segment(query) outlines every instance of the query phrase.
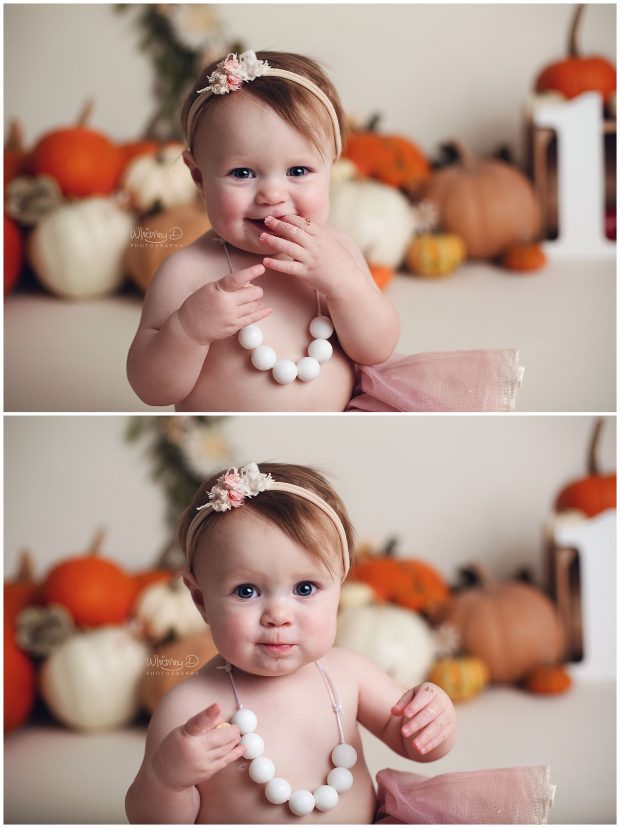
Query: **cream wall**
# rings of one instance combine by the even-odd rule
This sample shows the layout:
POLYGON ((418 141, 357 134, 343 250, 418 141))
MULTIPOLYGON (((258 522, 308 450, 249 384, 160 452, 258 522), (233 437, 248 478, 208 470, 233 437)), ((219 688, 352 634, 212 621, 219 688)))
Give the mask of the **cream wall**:
MULTIPOLYGON (((518 566, 529 565, 537 572, 541 561, 541 528, 557 492, 568 481, 583 474, 587 444, 593 420, 589 417, 387 416, 256 416, 231 418, 225 428, 235 451, 234 463, 269 460, 314 464, 326 471, 346 501, 359 535, 383 541, 392 534, 401 537, 401 552, 431 560, 449 578, 455 576, 458 567, 474 560, 485 562, 497 576, 510 575, 518 566)), ((5 421, 5 572, 12 573, 19 548, 27 547, 33 550, 40 575, 50 563, 84 548, 98 525, 108 528, 107 554, 132 570, 151 564, 167 537, 163 518, 164 500, 153 480, 141 447, 125 442, 126 417, 9 417, 5 421)), ((615 467, 615 422, 609 417, 603 435, 601 462, 606 470, 615 467)))
MULTIPOLYGON (((401 132, 416 140, 428 154, 436 152, 439 143, 457 135, 478 152, 491 151, 504 142, 517 149, 521 139, 521 109, 536 75, 544 65, 565 55, 572 4, 281 4, 228 4, 216 6, 228 34, 251 48, 273 48, 308 53, 324 62, 340 91, 348 112, 363 120, 376 111, 382 112, 384 129, 401 132)), ((93 124, 118 140, 138 137, 150 114, 151 66, 137 48, 138 34, 131 26, 131 16, 115 14, 110 5, 66 4, 5 5, 5 118, 21 116, 29 142, 50 128, 72 121, 88 95, 97 98, 93 124)), ((595 4, 588 8, 582 23, 581 42, 583 53, 599 53, 615 61, 615 4, 595 4)))

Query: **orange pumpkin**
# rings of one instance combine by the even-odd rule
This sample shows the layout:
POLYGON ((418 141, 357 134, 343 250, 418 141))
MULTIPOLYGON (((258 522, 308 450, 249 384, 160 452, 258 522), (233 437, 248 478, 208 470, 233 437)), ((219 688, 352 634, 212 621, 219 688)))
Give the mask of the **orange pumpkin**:
POLYGON ((477 158, 462 145, 453 141, 460 160, 435 172, 425 186, 423 198, 434 205, 438 212, 440 225, 443 231, 460 236, 464 242, 469 259, 489 259, 497 256, 512 244, 532 241, 537 237, 540 227, 540 208, 531 183, 516 167, 496 159, 477 158))
POLYGON ((389 557, 367 558, 352 567, 349 577, 351 581, 359 581, 370 584, 379 600, 392 602, 415 611, 432 609, 446 600, 449 596, 449 588, 437 571, 427 563, 412 559, 397 559, 389 557))
POLYGON ((560 665, 553 666, 543 665, 539 665, 527 674, 524 680, 524 687, 529 691, 542 694, 556 694, 564 692, 572 686, 572 679, 564 667, 560 665))
POLYGON ((36 677, 35 668, 29 657, 16 645, 14 628, 5 622, 4 633, 4 728, 5 732, 16 729, 26 722, 34 706, 36 695, 36 677))
POLYGON ((16 577, 11 581, 4 581, 4 621, 5 625, 14 623, 17 616, 25 607, 39 603, 39 586, 35 580, 31 554, 27 551, 21 551, 16 577))
POLYGON ((387 287, 392 280, 395 272, 394 268, 384 265, 370 263, 369 267, 372 277, 377 286, 382 290, 387 287))
POLYGON ((83 556, 72 557, 56 565, 48 574, 42 586, 42 596, 45 603, 58 603, 65 607, 71 614, 76 624, 88 627, 92 627, 110 624, 119 624, 128 619, 136 597, 136 586, 133 577, 112 561, 99 557, 99 553, 104 534, 101 530, 96 536, 91 546, 83 556))
POLYGON ((597 460, 598 446, 603 425, 603 419, 598 419, 594 426, 590 443, 588 457, 588 472, 587 476, 572 482, 562 489, 555 502, 555 510, 559 512, 571 509, 579 510, 589 517, 593 517, 603 511, 616 508, 616 474, 604 475, 600 473, 597 460))
POLYGON ((604 57, 597 56, 581 57, 577 45, 577 37, 581 19, 585 8, 585 4, 578 4, 575 10, 569 36, 568 57, 552 64, 543 69, 536 79, 535 86, 537 92, 555 91, 570 99, 589 91, 599 92, 606 103, 616 88, 616 67, 604 57))
POLYGON ((533 668, 541 664, 558 662, 564 654, 565 640, 564 630, 555 607, 548 597, 538 589, 518 581, 495 582, 482 567, 476 566, 476 572, 481 584, 458 592, 442 609, 439 620, 452 626, 459 637, 460 645, 464 653, 481 659, 488 665, 492 682, 514 682, 520 680, 533 668))
POLYGON ((25 248, 23 236, 17 224, 5 214, 4 219, 4 293, 5 295, 11 291, 17 282, 24 265, 24 256, 25 248))
POLYGON ((35 174, 48 174, 55 178, 65 195, 81 198, 93 195, 102 195, 112 193, 118 186, 123 166, 123 154, 119 147, 101 133, 84 126, 92 107, 89 101, 75 126, 53 130, 42 137, 35 146, 33 153, 33 163, 35 174))
POLYGON ((350 133, 343 151, 343 157, 353 161, 361 174, 378 180, 390 186, 403 187, 413 192, 430 176, 430 164, 420 149, 406 138, 396 135, 383 135, 373 131, 379 119, 374 118, 368 129, 350 133))
POLYGON ((501 264, 504 268, 515 271, 534 272, 546 266, 547 260, 545 254, 539 245, 535 244, 521 244, 517 243, 510 246, 505 250, 501 258, 501 264))

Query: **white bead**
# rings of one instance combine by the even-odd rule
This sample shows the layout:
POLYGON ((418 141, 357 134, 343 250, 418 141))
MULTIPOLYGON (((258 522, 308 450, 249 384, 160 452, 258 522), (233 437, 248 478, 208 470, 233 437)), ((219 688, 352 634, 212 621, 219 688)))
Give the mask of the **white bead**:
POLYGON ((339 795, 335 788, 330 785, 322 785, 313 794, 316 808, 321 811, 326 811, 334 808, 337 804, 339 799, 339 795))
POLYGON ((310 813, 314 810, 315 802, 313 795, 310 791, 304 789, 300 789, 292 792, 288 802, 289 808, 296 816, 304 816, 310 813))
POLYGON ((350 771, 342 767, 336 767, 330 771, 327 777, 327 783, 335 789, 339 793, 347 792, 351 787, 353 783, 353 777, 350 771))
POLYGON ((300 380, 307 382, 314 380, 320 375, 320 365, 318 361, 312 357, 308 356, 301 359, 297 364, 297 375, 300 380))
POLYGON ((238 726, 240 731, 241 735, 252 732, 257 728, 257 717, 249 708, 241 708, 235 712, 231 719, 231 723, 238 726))
POLYGON ((261 756, 264 751, 264 741, 258 734, 251 732, 242 736, 240 741, 246 748, 243 757, 252 760, 261 756))
POLYGON ((282 804, 288 801, 291 795, 292 789, 290 784, 284 778, 275 777, 268 782, 265 788, 265 795, 269 802, 273 804, 282 804))
POLYGON ((277 361, 273 368, 272 374, 276 381, 281 384, 288 384, 294 381, 297 375, 297 366, 291 359, 282 359, 277 361))
POLYGON ((328 339, 334 331, 334 328, 331 319, 326 316, 322 315, 314 318, 309 325, 310 332, 313 337, 318 338, 328 339))
POLYGON ((238 340, 242 347, 245 349, 253 350, 262 344, 263 340, 263 333, 261 328, 255 324, 251 324, 240 329, 238 336, 238 340))
POLYGON ((332 346, 328 340, 321 338, 317 338, 312 341, 308 347, 308 355, 321 363, 327 362, 331 357, 333 353, 333 350, 332 346))
POLYGON ((262 756, 253 760, 249 766, 249 774, 251 779, 255 782, 261 784, 269 782, 275 776, 275 765, 269 758, 262 756))
POLYGON ((276 352, 270 347, 265 345, 260 345, 252 352, 251 361, 254 367, 262 371, 270 370, 275 364, 277 360, 276 352))
POLYGON ((341 743, 332 751, 331 758, 334 766, 349 769, 353 767, 357 761, 357 753, 354 747, 345 743, 341 743))

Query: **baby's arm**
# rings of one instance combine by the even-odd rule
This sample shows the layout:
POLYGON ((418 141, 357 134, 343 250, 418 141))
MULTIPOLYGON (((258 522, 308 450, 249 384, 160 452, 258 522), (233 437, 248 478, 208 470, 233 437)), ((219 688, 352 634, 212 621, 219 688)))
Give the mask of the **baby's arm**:
POLYGON ((200 808, 200 795, 196 785, 210 778, 229 763, 239 758, 246 748, 239 744, 240 734, 237 726, 217 727, 222 720, 218 706, 214 704, 187 719, 187 688, 179 687, 169 693, 160 704, 153 715, 148 729, 144 761, 124 800, 129 823, 169 823, 190 824, 195 822, 200 808))
POLYGON ((397 753, 419 762, 431 762, 447 754, 454 747, 456 731, 456 717, 453 704, 443 690, 427 681, 406 692, 382 670, 369 660, 356 654, 347 654, 352 656, 352 668, 358 677, 359 693, 358 721, 397 753))
POLYGON ((234 334, 242 327, 262 319, 270 313, 270 309, 259 306, 263 289, 249 283, 264 272, 264 267, 259 265, 229 274, 222 279, 207 281, 200 273, 199 256, 189 248, 168 258, 159 269, 146 294, 140 325, 129 351, 127 366, 128 378, 134 390, 143 401, 151 405, 166 405, 178 403, 189 395, 197 382, 211 343, 234 334))
POLYGON ((391 356, 398 341, 400 329, 398 315, 394 307, 376 286, 360 250, 346 234, 334 228, 308 224, 300 216, 290 215, 281 220, 270 217, 265 220, 270 232, 264 235, 264 241, 273 246, 274 251, 290 256, 288 260, 267 257, 263 259, 265 265, 280 272, 300 278, 324 295, 342 348, 355 363, 370 365, 382 362, 391 356))

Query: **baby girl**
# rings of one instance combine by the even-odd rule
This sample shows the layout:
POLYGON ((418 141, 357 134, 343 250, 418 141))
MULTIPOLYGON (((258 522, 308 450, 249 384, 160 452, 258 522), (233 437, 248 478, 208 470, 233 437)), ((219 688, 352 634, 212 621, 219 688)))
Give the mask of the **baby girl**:
POLYGON ((363 755, 360 723, 400 755, 422 763, 440 758, 453 747, 456 729, 454 707, 445 692, 428 682, 406 691, 366 658, 333 647, 341 583, 348 573, 354 533, 341 499, 322 476, 308 467, 280 464, 249 465, 239 470, 231 469, 203 484, 181 521, 179 537, 187 558, 185 580, 221 654, 166 695, 151 717, 143 763, 125 798, 130 822, 235 824, 309 822, 339 824, 438 822, 545 822, 551 796, 547 768, 525 768, 446 775, 432 779, 387 770, 380 772, 378 795, 363 755))
POLYGON ((187 144, 184 158, 207 209, 213 229, 165 260, 147 291, 141 321, 128 356, 128 377, 136 393, 149 405, 175 405, 179 411, 512 410, 520 376, 516 351, 473 351, 393 357, 400 333, 397 311, 376 286, 359 248, 342 232, 328 226, 331 170, 341 152, 344 134, 344 115, 336 90, 316 62, 302 56, 278 52, 246 52, 207 66, 183 105, 181 118, 187 144))

